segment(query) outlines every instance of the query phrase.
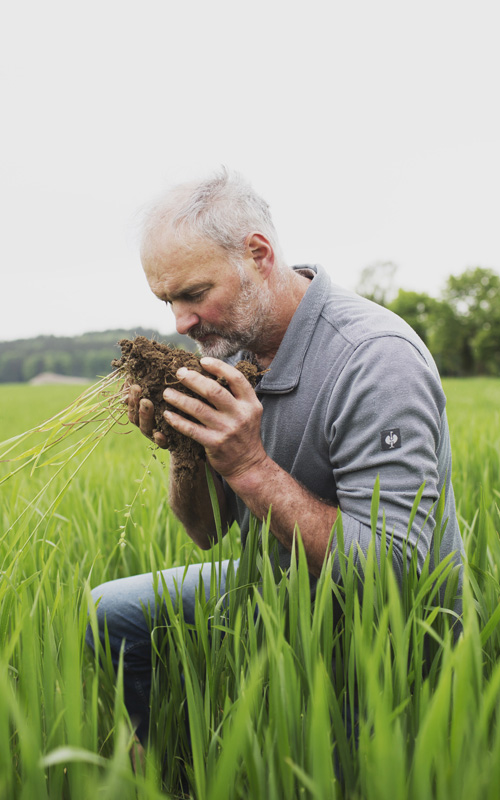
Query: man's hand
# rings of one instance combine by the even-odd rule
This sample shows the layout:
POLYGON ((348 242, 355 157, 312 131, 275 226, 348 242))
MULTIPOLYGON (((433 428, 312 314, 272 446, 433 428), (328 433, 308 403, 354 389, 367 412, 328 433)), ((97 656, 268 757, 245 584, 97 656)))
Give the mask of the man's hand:
MULTIPOLYGON (((211 498, 209 492, 206 478, 204 461, 198 464, 188 484, 178 473, 175 454, 170 454, 169 502, 172 509, 183 524, 189 536, 203 549, 208 549, 212 546, 217 533, 214 521, 211 498)), ((127 387, 128 393, 126 400, 128 407, 128 420, 139 427, 142 433, 160 447, 166 448, 166 437, 155 429, 154 407, 151 401, 142 397, 142 391, 140 385, 131 385, 127 387)), ((213 476, 218 498, 223 532, 227 531, 228 525, 225 499, 219 478, 213 476)))
POLYGON ((155 420, 153 403, 149 400, 142 397, 142 388, 138 385, 131 385, 127 387, 128 393, 125 399, 128 407, 127 413, 129 421, 138 427, 145 436, 151 440, 158 446, 162 448, 166 448, 166 439, 164 435, 155 429, 155 420))
MULTIPOLYGON (((193 398, 171 388, 164 389, 164 398, 168 403, 196 420, 189 420, 171 411, 164 411, 165 420, 176 430, 200 443, 205 449, 208 460, 212 467, 229 482, 264 462, 267 458, 260 436, 260 424, 263 409, 251 385, 241 373, 233 367, 217 359, 204 357, 201 362, 206 371, 227 381, 227 388, 195 371, 182 368, 177 372, 177 379, 201 398, 193 398)), ((149 412, 146 408, 142 413, 144 421, 141 430, 146 431, 146 419, 149 412)), ((141 411, 139 407, 139 421, 141 411)))

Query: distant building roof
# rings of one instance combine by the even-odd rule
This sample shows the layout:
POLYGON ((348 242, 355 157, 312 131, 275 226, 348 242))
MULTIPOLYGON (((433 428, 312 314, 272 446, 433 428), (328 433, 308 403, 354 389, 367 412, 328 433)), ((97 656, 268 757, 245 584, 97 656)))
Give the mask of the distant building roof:
POLYGON ((50 372, 44 372, 32 378, 28 383, 32 385, 53 384, 86 384, 90 382, 88 378, 62 375, 50 372))

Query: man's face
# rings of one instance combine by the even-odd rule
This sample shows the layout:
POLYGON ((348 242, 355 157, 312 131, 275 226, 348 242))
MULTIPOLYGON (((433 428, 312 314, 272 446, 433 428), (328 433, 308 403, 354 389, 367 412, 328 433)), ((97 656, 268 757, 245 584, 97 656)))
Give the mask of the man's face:
POLYGON ((251 260, 240 260, 240 271, 232 258, 221 248, 210 241, 185 243, 180 244, 171 237, 157 237, 142 251, 142 262, 151 289, 161 299, 170 304, 176 319, 176 326, 179 333, 188 335, 196 341, 203 355, 224 359, 242 349, 257 350, 265 334, 266 328, 273 313, 273 306, 271 294, 258 278, 258 273, 252 266, 251 260))

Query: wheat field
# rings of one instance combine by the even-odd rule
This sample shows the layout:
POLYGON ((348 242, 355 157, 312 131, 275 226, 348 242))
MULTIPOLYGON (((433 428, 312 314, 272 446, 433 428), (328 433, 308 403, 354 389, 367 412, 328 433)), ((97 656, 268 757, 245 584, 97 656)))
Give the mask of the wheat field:
MULTIPOLYGON (((132 769, 133 736, 123 702, 121 670, 115 676, 104 648, 99 661, 84 645, 86 625, 95 625, 95 614, 88 615, 89 589, 105 580, 172 566, 241 556, 236 527, 209 553, 197 550, 170 512, 166 500, 169 455, 155 450, 130 426, 116 425, 93 451, 79 452, 60 471, 57 457, 44 466, 23 469, 1 485, 0 672, 0 798, 34 800, 192 797, 201 800, 324 798, 497 799, 500 782, 500 418, 500 379, 445 380, 453 448, 455 495, 468 558, 465 572, 463 633, 454 645, 452 630, 453 611, 438 604, 438 587, 450 571, 447 563, 418 575, 413 567, 402 590, 397 587, 387 558, 379 566, 370 551, 364 566, 362 593, 350 554, 343 557, 343 585, 334 585, 326 563, 312 606, 301 540, 290 574, 275 576, 270 563, 268 525, 255 523, 237 573, 230 576, 226 603, 198 599, 196 632, 173 610, 169 627, 154 633, 154 674, 152 699, 153 744, 147 753, 143 769, 132 769)), ((65 407, 77 395, 75 387, 0 386, 0 442, 28 429, 65 407)), ((0 463, 0 478, 12 469, 12 462, 0 463)), ((373 509, 376 520, 378 487, 374 487, 373 509)), ((341 523, 335 533, 341 550, 341 523)))

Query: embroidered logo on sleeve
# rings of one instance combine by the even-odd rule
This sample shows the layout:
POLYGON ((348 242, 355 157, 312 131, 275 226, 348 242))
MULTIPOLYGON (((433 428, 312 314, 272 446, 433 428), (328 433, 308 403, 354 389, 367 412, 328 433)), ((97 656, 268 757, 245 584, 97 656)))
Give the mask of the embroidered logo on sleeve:
POLYGON ((385 430, 381 432, 381 448, 383 451, 390 450, 401 447, 401 434, 399 428, 392 428, 394 429, 385 430))

